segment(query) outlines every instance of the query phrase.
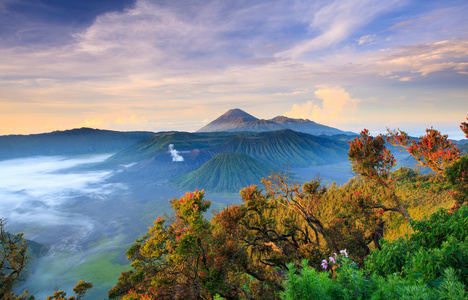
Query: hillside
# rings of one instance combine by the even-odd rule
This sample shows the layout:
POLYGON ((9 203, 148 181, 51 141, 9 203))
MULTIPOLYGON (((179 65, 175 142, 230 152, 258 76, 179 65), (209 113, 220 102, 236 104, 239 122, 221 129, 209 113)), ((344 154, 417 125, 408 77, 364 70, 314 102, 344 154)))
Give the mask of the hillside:
POLYGON ((227 138, 225 135, 217 136, 219 135, 211 136, 208 134, 201 134, 185 132, 162 132, 154 135, 131 146, 117 153, 110 158, 109 157, 109 162, 114 162, 125 163, 138 161, 147 159, 162 158, 164 161, 166 157, 170 158, 169 149, 169 145, 172 144, 175 149, 186 153, 192 150, 199 149, 203 149, 217 146, 225 142, 227 138))
POLYGON ((287 129, 310 134, 319 135, 353 134, 351 133, 342 131, 338 129, 317 123, 309 120, 301 119, 297 119, 280 116, 267 120, 257 118, 239 109, 231 109, 210 123, 198 130, 197 132, 209 132, 232 131, 251 131, 255 132, 272 131, 287 129))
POLYGON ((258 133, 242 137, 234 137, 218 148, 212 151, 221 152, 245 153, 267 164, 278 166, 283 166, 300 167, 312 165, 317 165, 346 160, 347 154, 348 144, 342 141, 329 139, 324 137, 319 137, 297 132, 290 130, 283 130, 279 131, 258 133))
POLYGON ((344 140, 314 136, 289 130, 266 132, 257 133, 253 132, 192 133, 180 132, 170 132, 157 134, 148 138, 117 153, 100 165, 104 167, 135 163, 117 175, 118 180, 130 179, 143 181, 168 178, 181 174, 196 170, 215 156, 222 153, 244 153, 261 162, 270 168, 291 167, 300 167, 346 161, 348 144, 344 140), (169 150, 170 144, 184 160, 174 162, 169 150))
POLYGON ((262 177, 266 177, 270 174, 270 170, 266 165, 243 153, 220 153, 211 159, 198 169, 190 173, 177 176, 169 181, 178 188, 189 189, 203 189, 218 192, 234 192, 251 184, 259 183, 262 177))
POLYGON ((124 132, 86 128, 75 129, 62 131, 56 131, 49 133, 25 135, 12 135, 0 136, 0 160, 10 159, 31 156, 75 155, 110 153, 119 151, 149 137, 155 133, 151 132, 124 132))

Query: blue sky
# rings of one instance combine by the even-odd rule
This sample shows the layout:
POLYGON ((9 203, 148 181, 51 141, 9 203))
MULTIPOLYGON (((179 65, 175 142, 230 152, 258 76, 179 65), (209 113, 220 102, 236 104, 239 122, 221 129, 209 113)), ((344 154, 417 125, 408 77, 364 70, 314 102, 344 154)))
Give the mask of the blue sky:
POLYGON ((86 126, 114 130, 170 130, 195 131, 231 108, 240 108, 257 117, 266 119, 281 115, 308 119, 345 130, 358 132, 366 127, 374 134, 385 132, 386 128, 400 128, 416 136, 424 133, 424 129, 432 126, 453 138, 463 138, 458 126, 468 115, 468 6, 467 0, 430 1, 390 0, 385 1, 357 0, 340 1, 318 0, 257 1, 203 0, 130 1, 0 0, 0 134, 35 133, 86 126))

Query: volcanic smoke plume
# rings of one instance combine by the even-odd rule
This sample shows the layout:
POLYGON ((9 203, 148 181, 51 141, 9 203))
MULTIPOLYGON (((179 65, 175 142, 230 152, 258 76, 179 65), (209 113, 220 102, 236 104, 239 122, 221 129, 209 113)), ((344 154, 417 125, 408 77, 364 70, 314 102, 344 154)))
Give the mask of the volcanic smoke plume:
POLYGON ((169 151, 172 157, 172 161, 178 162, 183 161, 184 161, 184 159, 180 154, 179 156, 179 151, 178 151, 175 149, 173 144, 169 144, 169 151))

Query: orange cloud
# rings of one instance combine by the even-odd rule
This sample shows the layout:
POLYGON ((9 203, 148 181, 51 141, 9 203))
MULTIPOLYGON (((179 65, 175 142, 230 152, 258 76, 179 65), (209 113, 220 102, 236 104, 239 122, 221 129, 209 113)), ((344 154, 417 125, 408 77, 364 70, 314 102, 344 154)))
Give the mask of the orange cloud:
POLYGON ((333 123, 345 123, 353 119, 351 112, 361 100, 350 97, 349 93, 340 87, 318 86, 318 90, 314 92, 316 98, 322 100, 321 106, 312 100, 301 104, 293 104, 291 111, 285 113, 284 115, 288 117, 308 119, 326 124, 333 123))

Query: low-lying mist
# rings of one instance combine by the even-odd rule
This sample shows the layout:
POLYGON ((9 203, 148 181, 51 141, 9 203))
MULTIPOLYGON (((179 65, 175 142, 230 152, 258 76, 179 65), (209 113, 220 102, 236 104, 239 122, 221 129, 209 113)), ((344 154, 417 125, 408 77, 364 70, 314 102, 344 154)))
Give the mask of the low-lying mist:
POLYGON ((163 182, 156 182, 152 185, 137 188, 130 184, 109 179, 119 171, 109 170, 92 171, 88 168, 80 168, 80 166, 103 161, 111 155, 93 155, 77 157, 38 157, 0 161, 0 217, 7 219, 6 229, 13 233, 23 232, 25 238, 40 243, 48 248, 47 253, 29 265, 30 273, 28 280, 17 287, 17 292, 21 293, 26 288, 40 300, 53 293, 55 286, 72 294, 71 288, 80 280, 93 281, 96 286, 87 294, 92 299, 101 299, 106 297, 108 291, 116 282, 121 271, 128 269, 125 252, 135 238, 142 235, 157 217, 170 210, 168 199, 181 196, 183 191, 174 190, 163 182))
POLYGON ((105 160, 109 155, 92 156, 72 158, 60 157, 40 157, 0 161, 0 197, 2 205, 0 207, 0 216, 8 219, 9 228, 14 231, 30 227, 35 229, 32 233, 25 232, 26 238, 34 239, 43 244, 50 246, 55 242, 46 237, 51 234, 44 235, 40 233, 45 230, 52 231, 56 230, 60 234, 59 226, 76 227, 81 231, 88 230, 94 226, 92 220, 78 212, 68 209, 72 204, 78 202, 80 198, 102 199, 103 195, 109 195, 118 191, 126 190, 123 184, 105 184, 104 180, 111 175, 111 171, 63 173, 58 172, 83 164, 97 162, 105 160))

